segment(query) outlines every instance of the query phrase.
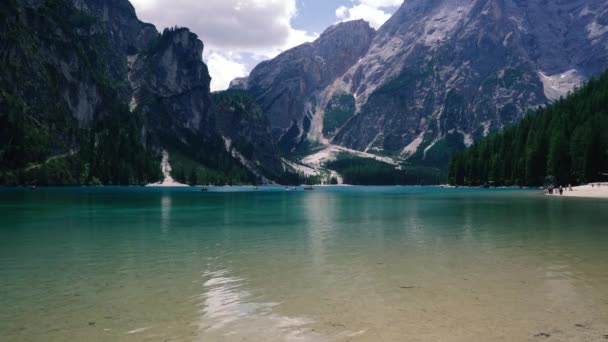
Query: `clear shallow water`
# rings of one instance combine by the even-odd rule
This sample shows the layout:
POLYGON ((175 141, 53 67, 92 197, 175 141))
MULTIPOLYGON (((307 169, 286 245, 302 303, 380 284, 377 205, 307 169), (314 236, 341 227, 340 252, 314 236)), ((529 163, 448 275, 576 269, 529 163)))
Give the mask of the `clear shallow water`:
POLYGON ((214 188, 209 194, 184 188, 171 190, 133 188, 0 190, 0 333, 3 341, 468 341, 607 341, 608 329, 608 201, 549 197, 526 191, 419 188, 317 188, 314 192, 234 188, 214 188))

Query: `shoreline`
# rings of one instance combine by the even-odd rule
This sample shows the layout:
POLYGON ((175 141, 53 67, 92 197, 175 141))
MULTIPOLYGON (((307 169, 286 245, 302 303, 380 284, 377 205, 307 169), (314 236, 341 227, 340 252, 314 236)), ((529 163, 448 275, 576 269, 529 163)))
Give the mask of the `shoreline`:
POLYGON ((150 184, 114 185, 45 185, 41 186, 29 185, 20 185, 6 186, 0 185, 0 189, 23 189, 27 190, 46 189, 80 189, 84 188, 93 189, 108 189, 117 188, 132 189, 136 188, 151 189, 190 189, 197 190, 203 187, 212 189, 231 188, 240 188, 247 189, 251 188, 268 189, 301 188, 310 186, 321 189, 326 188, 430 188, 448 190, 457 190, 461 189, 486 191, 489 190, 509 190, 540 191, 543 189, 535 188, 507 187, 482 188, 480 187, 469 187, 463 186, 459 187, 436 185, 362 185, 340 184, 320 184, 308 185, 304 184, 296 185, 281 185, 277 184, 267 185, 240 184, 228 185, 203 185, 199 184, 193 185, 189 185, 178 183, 154 183, 150 184))
POLYGON ((545 196, 562 197, 587 198, 593 198, 608 199, 608 183, 593 183, 594 185, 592 188, 591 184, 581 186, 573 187, 571 191, 565 188, 563 195, 555 194, 550 194, 546 193, 545 196))

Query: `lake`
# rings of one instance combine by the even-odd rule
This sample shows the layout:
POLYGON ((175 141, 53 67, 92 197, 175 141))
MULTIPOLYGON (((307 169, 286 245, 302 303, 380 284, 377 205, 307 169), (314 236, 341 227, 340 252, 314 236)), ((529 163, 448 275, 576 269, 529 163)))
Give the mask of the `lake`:
POLYGON ((258 189, 229 187, 203 192, 192 189, 104 188, 0 190, 0 333, 2 341, 493 341, 608 341, 608 201, 540 196, 539 191, 394 187, 320 187, 312 191, 286 191, 282 188, 258 189))

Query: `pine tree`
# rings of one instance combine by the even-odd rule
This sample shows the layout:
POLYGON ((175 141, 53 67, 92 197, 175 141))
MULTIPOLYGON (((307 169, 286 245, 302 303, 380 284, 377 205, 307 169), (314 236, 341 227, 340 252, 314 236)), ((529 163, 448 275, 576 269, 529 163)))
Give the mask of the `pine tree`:
POLYGON ((564 99, 559 100, 553 104, 530 113, 519 123, 498 133, 481 140, 464 152, 453 157, 449 169, 448 177, 450 182, 457 185, 481 185, 485 184, 538 186, 549 180, 562 184, 591 182, 606 179, 608 171, 608 129, 608 73, 604 73, 598 80, 591 80, 583 87, 564 99))

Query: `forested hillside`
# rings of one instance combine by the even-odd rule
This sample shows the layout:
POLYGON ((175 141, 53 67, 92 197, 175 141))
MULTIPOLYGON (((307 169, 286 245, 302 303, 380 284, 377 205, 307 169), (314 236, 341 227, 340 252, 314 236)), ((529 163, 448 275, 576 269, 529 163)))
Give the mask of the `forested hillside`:
POLYGON ((392 165, 372 159, 356 157, 346 154, 340 154, 337 159, 326 163, 325 167, 337 171, 343 178, 345 184, 358 185, 430 185, 441 184, 445 179, 445 173, 438 169, 426 167, 406 165, 402 165, 398 168, 392 165))
POLYGON ((156 159, 146 148, 146 142, 141 129, 144 118, 138 113, 131 114, 125 100, 127 85, 116 75, 127 62, 121 63, 120 54, 112 49, 108 33, 95 18, 77 10, 66 1, 50 0, 38 6, 31 6, 15 0, 0 3, 0 62, 2 66, 0 74, 0 185, 35 184, 44 185, 109 184, 143 184, 157 180, 162 176, 156 159))
POLYGON ((608 170, 608 71, 598 79, 590 81, 583 87, 566 98, 562 98, 546 108, 542 108, 530 113, 519 124, 484 139, 464 152, 453 157, 449 169, 449 181, 456 185, 536 186, 552 183, 556 185, 579 184, 607 179, 608 170))
POLYGON ((159 33, 152 25, 141 22, 128 0, 7 0, 0 3, 0 159, 0 185, 130 185, 154 183, 162 178, 160 163, 162 151, 167 150, 175 154, 175 178, 183 181, 222 184, 256 183, 262 180, 278 178, 283 171, 280 156, 272 138, 268 122, 251 99, 228 94, 211 99, 209 71, 202 59, 204 44, 186 28, 171 28, 159 33))

